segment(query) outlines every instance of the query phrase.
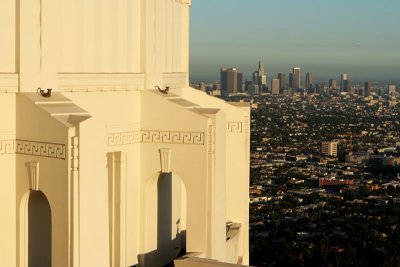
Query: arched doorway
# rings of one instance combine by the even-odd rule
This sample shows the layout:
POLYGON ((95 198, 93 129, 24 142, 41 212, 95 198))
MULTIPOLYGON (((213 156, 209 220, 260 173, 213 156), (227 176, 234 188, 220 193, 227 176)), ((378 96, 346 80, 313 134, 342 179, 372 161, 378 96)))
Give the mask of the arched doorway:
POLYGON ((51 211, 49 203, 45 195, 40 191, 30 191, 27 200, 26 198, 27 203, 21 203, 24 208, 21 215, 24 215, 21 219, 21 234, 25 238, 21 239, 26 241, 21 244, 21 266, 34 267, 51 267, 51 246, 52 232, 51 211))
POLYGON ((159 176, 157 184, 157 200, 158 204, 157 215, 157 248, 160 252, 160 257, 162 257, 164 263, 170 262, 178 256, 186 247, 186 201, 186 190, 184 184, 178 176, 172 173, 164 173, 159 176))
POLYGON ((146 194, 146 218, 144 228, 146 233, 144 243, 147 244, 147 252, 140 261, 141 266, 165 266, 170 263, 182 253, 184 253, 186 248, 186 225, 187 203, 187 195, 185 185, 180 177, 173 173, 160 173, 154 176, 147 185, 146 194))

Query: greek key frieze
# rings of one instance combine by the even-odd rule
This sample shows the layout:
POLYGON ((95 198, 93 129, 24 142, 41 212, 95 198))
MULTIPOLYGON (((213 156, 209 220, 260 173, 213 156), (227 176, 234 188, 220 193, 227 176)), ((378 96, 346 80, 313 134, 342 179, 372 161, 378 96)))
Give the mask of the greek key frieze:
POLYGON ((133 132, 118 132, 107 134, 107 145, 110 146, 127 145, 137 143, 139 143, 141 140, 140 132, 135 132, 131 131, 133 132))
POLYGON ((232 121, 234 122, 227 122, 226 127, 228 133, 242 133, 243 131, 243 124, 242 122, 238 122, 232 121))
POLYGON ((15 153, 15 140, 10 139, 8 140, 0 140, 0 154, 11 154, 15 153))
POLYGON ((18 154, 38 156, 66 160, 66 145, 62 144, 42 142, 35 141, 21 140, 17 139, 15 142, 16 146, 15 152, 18 154))
POLYGON ((204 145, 204 133, 200 132, 187 132, 169 131, 141 130, 143 131, 119 132, 109 133, 106 138, 108 146, 117 146, 134 144, 139 143, 154 143, 173 144, 196 145, 204 145))

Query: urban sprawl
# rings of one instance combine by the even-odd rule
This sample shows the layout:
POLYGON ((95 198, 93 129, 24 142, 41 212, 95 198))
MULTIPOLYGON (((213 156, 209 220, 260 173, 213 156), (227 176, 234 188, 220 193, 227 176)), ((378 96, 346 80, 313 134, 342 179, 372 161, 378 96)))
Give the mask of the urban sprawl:
POLYGON ((350 83, 349 74, 341 74, 339 80, 331 79, 323 83, 314 83, 311 72, 306 74, 303 86, 301 79, 301 69, 297 67, 287 76, 281 73, 268 81, 261 61, 251 80, 243 80, 243 74, 234 68, 221 68, 220 81, 212 84, 199 83, 197 88, 228 101, 245 101, 251 104, 251 149, 250 222, 251 264, 257 266, 400 266, 400 96, 395 84, 383 84, 367 81, 360 84, 350 83))

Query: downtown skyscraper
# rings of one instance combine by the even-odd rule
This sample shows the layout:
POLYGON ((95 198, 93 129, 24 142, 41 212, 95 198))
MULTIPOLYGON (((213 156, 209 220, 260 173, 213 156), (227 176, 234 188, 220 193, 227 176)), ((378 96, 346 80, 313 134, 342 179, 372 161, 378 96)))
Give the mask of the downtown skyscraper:
POLYGON ((364 83, 364 96, 369 97, 371 94, 372 90, 372 86, 370 81, 368 81, 364 83))
POLYGON ((286 86, 286 77, 284 73, 278 73, 278 77, 280 85, 279 88, 280 86, 280 91, 283 92, 286 88, 287 84, 286 86))
POLYGON ((280 80, 276 78, 277 79, 271 79, 271 93, 274 95, 279 95, 280 93, 280 80))
POLYGON ((305 88, 306 90, 310 89, 313 83, 313 78, 311 73, 309 72, 307 72, 306 75, 305 84, 305 88))
POLYGON ((254 72, 253 73, 252 78, 253 84, 257 84, 260 88, 267 85, 267 80, 264 68, 261 62, 262 61, 259 61, 258 68, 258 70, 254 72))
POLYGON ((329 82, 329 87, 332 89, 336 90, 337 88, 337 83, 336 79, 330 79, 329 82))
POLYGON ((341 88, 340 88, 342 92, 349 92, 350 90, 349 79, 349 75, 347 74, 341 74, 341 88))
POLYGON ((293 68, 292 77, 292 89, 296 90, 301 88, 301 79, 300 81, 301 73, 301 68, 299 67, 295 67, 293 68))
POLYGON ((235 68, 221 68, 220 73, 221 93, 223 96, 227 96, 233 94, 237 94, 237 93, 242 91, 242 87, 243 77, 242 73, 240 72, 235 68))

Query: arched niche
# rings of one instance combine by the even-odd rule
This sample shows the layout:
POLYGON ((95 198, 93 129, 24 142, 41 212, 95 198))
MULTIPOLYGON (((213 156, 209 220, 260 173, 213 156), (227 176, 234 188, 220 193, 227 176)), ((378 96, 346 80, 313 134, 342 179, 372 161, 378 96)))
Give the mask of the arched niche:
POLYGON ((48 201, 45 195, 40 191, 28 191, 22 199, 20 209, 20 267, 51 267, 52 241, 52 228, 51 209, 48 201))
POLYGON ((146 233, 145 235, 148 254, 144 255, 141 264, 144 266, 164 266, 172 261, 181 254, 185 252, 186 246, 186 226, 187 204, 187 194, 185 184, 179 176, 173 173, 158 173, 150 180, 146 188, 146 202, 145 206, 146 214, 145 229, 146 233))

